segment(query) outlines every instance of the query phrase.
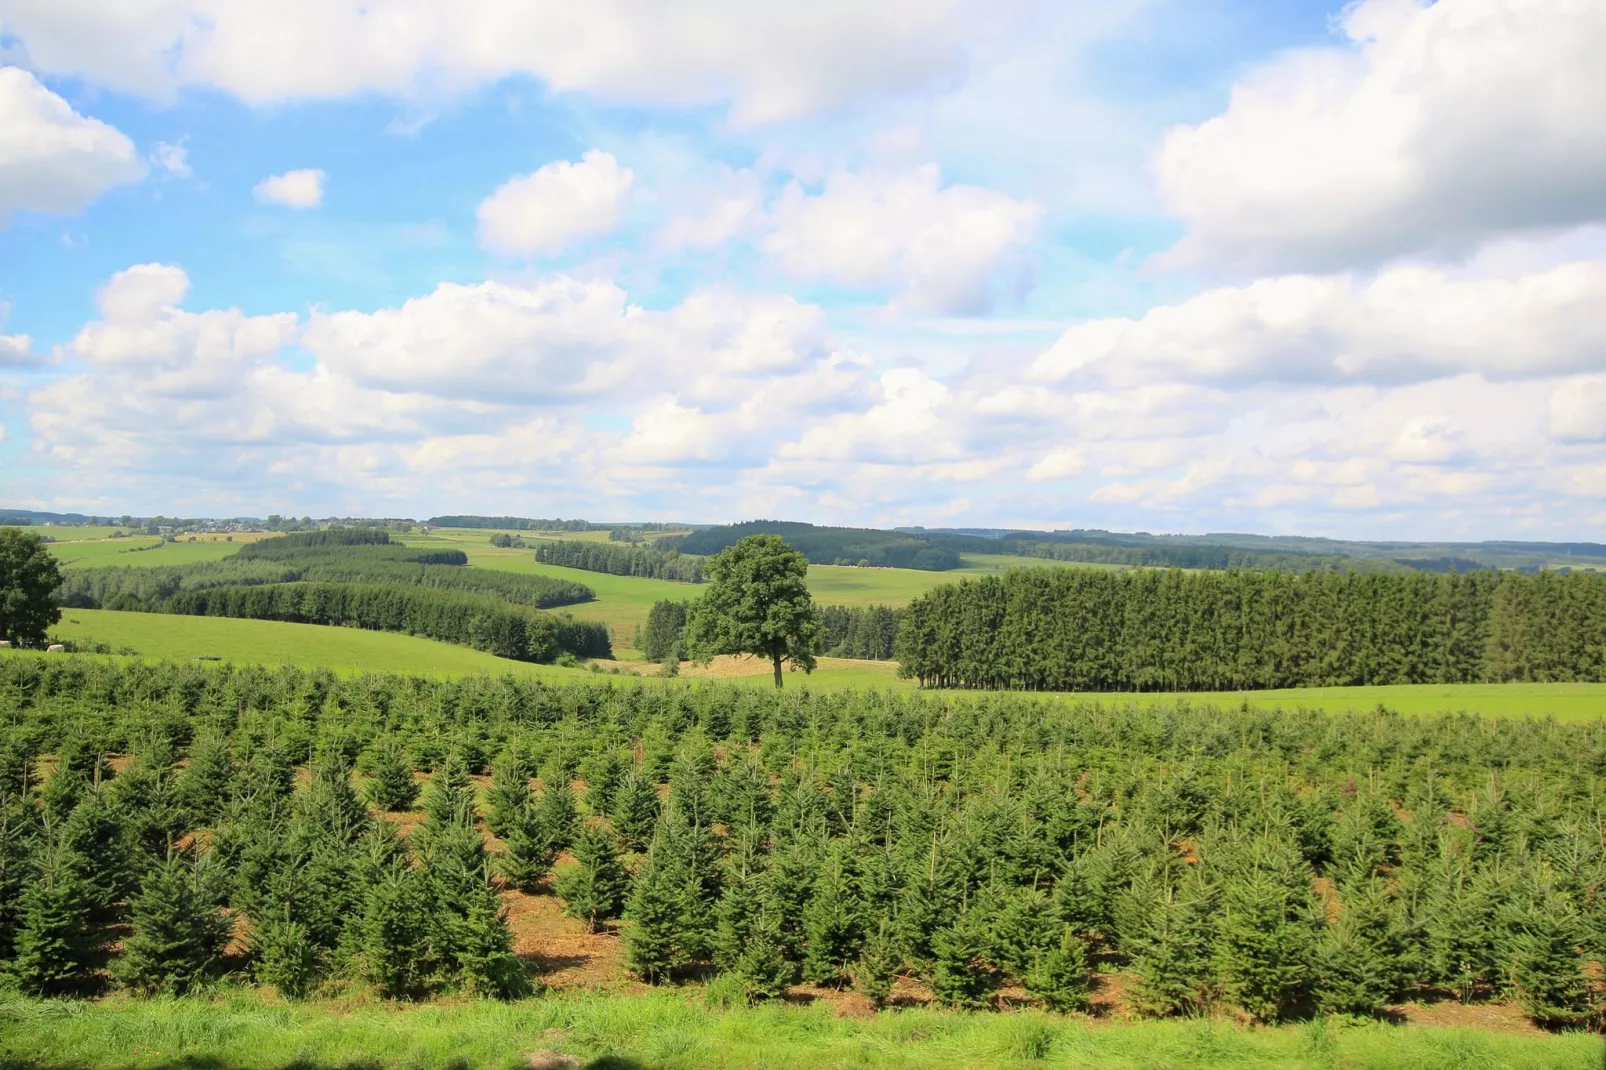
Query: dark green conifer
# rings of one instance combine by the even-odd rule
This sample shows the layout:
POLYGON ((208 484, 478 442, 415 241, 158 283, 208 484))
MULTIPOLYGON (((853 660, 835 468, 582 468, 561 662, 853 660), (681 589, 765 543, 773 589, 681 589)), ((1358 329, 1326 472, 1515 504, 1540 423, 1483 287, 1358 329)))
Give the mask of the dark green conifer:
POLYGON ((1087 1009, 1090 980, 1085 944, 1068 926, 1064 926, 1058 941, 1047 946, 1035 948, 1032 962, 1026 970, 1023 979, 1027 991, 1047 1008, 1060 1013, 1087 1009))
POLYGON ((119 821, 123 825, 130 846, 144 854, 134 862, 140 866, 165 858, 171 844, 180 839, 191 826, 187 809, 178 803, 175 796, 171 747, 164 737, 155 737, 143 745, 126 771, 109 785, 107 795, 119 821))
POLYGON ((549 780, 536 798, 534 804, 540 826, 555 854, 570 848, 580 828, 579 812, 572 788, 567 780, 549 780))
POLYGON ((656 984, 667 979, 672 970, 684 964, 686 959, 681 933, 681 909, 683 885, 665 852, 658 852, 656 842, 648 851, 642 868, 633 881, 624 916, 632 923, 624 932, 628 960, 632 969, 644 980, 656 984))
POLYGON ((258 806, 277 800, 289 799, 293 792, 295 780, 295 765, 287 748, 269 744, 254 747, 243 768, 236 776, 233 786, 236 797, 258 806))
POLYGON ((227 739, 220 734, 209 732, 198 737, 190 747, 188 764, 177 778, 175 788, 176 802, 185 809, 194 826, 213 826, 223 814, 234 792, 236 771, 227 739))
POLYGON ((1299 1005, 1310 988, 1317 930, 1303 860, 1294 852, 1278 844, 1260 848, 1259 857, 1247 861, 1224 881, 1215 950, 1216 969, 1227 999, 1262 1021, 1277 1021, 1299 1005))
POLYGON ((366 786, 367 800, 373 807, 389 812, 403 812, 409 810, 417 800, 420 790, 413 776, 412 768, 407 759, 405 749, 392 741, 382 746, 375 752, 372 763, 372 776, 366 786))
POLYGON ((505 750, 493 766, 492 781, 486 794, 487 810, 485 825, 496 836, 505 838, 521 810, 534 803, 534 795, 522 761, 509 750, 505 750))
POLYGON ((1497 930, 1496 907, 1500 890, 1491 874, 1475 872, 1464 860, 1448 856, 1436 864, 1422 911, 1427 964, 1433 980, 1453 990, 1464 1004, 1477 993, 1495 983, 1495 949, 1489 935, 1497 930))
POLYGON ((1503 919, 1510 964, 1508 986, 1525 1013, 1537 1023, 1553 1026, 1576 1025, 1595 1010, 1579 946, 1584 940, 1577 910, 1565 896, 1543 889, 1525 904, 1509 907, 1503 919))
POLYGON ((1211 978, 1211 932, 1207 921, 1210 893, 1202 880, 1194 878, 1178 886, 1163 886, 1156 890, 1149 909, 1129 943, 1128 953, 1135 978, 1126 991, 1128 1000, 1141 1015, 1156 1017, 1195 1013, 1203 1009, 1211 978))
POLYGON ((750 1003, 784 996, 793 977, 793 967, 786 957, 778 931, 779 922, 773 913, 761 908, 751 927, 748 940, 737 959, 732 972, 742 986, 744 994, 750 1003))
POLYGON ((806 945, 802 968, 804 979, 817 984, 839 984, 846 976, 850 965, 859 955, 862 944, 850 856, 845 848, 845 841, 837 841, 828 853, 816 879, 803 919, 806 945))
POLYGON ((60 843, 81 881, 97 918, 105 921, 116 915, 125 899, 134 891, 137 874, 131 842, 122 823, 108 802, 106 790, 92 786, 81 796, 81 800, 61 828, 60 843))
POLYGON ((406 998, 424 993, 433 965, 431 950, 432 933, 429 921, 430 902, 425 875, 407 866, 399 865, 390 869, 367 889, 361 924, 361 959, 363 976, 388 998, 406 998))
POLYGON ((852 970, 855 990, 868 999, 878 1008, 885 1005, 891 993, 893 977, 902 966, 898 943, 890 921, 883 916, 877 925, 871 930, 859 959, 852 970))
POLYGON ((221 950, 230 936, 230 922, 201 894, 190 859, 175 852, 147 874, 130 910, 132 930, 114 972, 126 987, 145 994, 160 992, 181 995, 202 983, 219 966, 221 950))
POLYGON ((533 893, 549 875, 558 853, 549 835, 549 831, 538 809, 532 804, 524 807, 512 816, 503 836, 504 851, 496 857, 496 870, 510 885, 528 893, 533 893))
POLYGON ((431 774, 428 787, 423 796, 423 808, 433 823, 446 825, 457 819, 458 815, 465 812, 472 818, 477 816, 475 785, 456 755, 450 757, 431 774))
POLYGON ((614 836, 606 826, 596 825, 583 828, 572 849, 579 864, 558 873, 554 889, 565 902, 565 912, 583 921, 590 932, 595 932, 601 922, 618 917, 629 887, 629 876, 620 860, 614 836))
POLYGON ((1054 917, 1048 898, 1035 888, 986 888, 980 893, 991 906, 986 909, 992 920, 991 941, 997 966, 1009 977, 1021 979, 1038 960, 1042 952, 1058 945, 1064 924, 1054 917))
POLYGON ((456 982, 471 993, 502 999, 511 999, 527 994, 531 987, 525 967, 512 951, 512 937, 507 925, 505 909, 485 869, 480 876, 469 890, 462 907, 462 912, 451 919, 451 960, 456 982))
POLYGON ((9 959, 13 953, 24 894, 33 878, 36 860, 34 856, 42 838, 39 811, 33 804, 15 796, 0 798, 0 960, 9 959))
POLYGON ((308 819, 316 824, 332 839, 346 845, 354 845, 367 831, 371 822, 368 810, 352 783, 350 769, 341 755, 332 751, 316 760, 304 802, 308 819))
POLYGON ((83 797, 93 789, 94 785, 90 776, 74 765, 58 764, 45 783, 41 793, 41 798, 46 816, 55 825, 66 820, 79 804, 83 797))
POLYGON ((1366 883, 1343 886, 1339 916, 1321 935, 1317 952, 1316 1003, 1322 1012, 1361 1015, 1378 1015, 1399 993, 1403 983, 1405 950, 1402 928, 1397 913, 1374 876, 1366 883))
POLYGON ((939 1002, 951 1008, 978 1009, 988 1004, 1003 982, 1003 977, 993 960, 988 919, 978 909, 966 909, 955 922, 936 932, 931 941, 933 956, 931 987, 939 1002))
POLYGON ((638 770, 632 770, 625 777, 617 796, 612 818, 615 829, 623 845, 629 850, 639 852, 646 849, 652 838, 659 812, 659 798, 651 780, 638 770))
POLYGON ((103 942, 101 930, 94 920, 94 900, 80 875, 81 865, 66 851, 57 845, 46 852, 22 897, 14 955, 7 969, 20 990, 30 995, 57 996, 82 993, 92 986, 96 959, 103 942))
POLYGON ((586 785, 585 805, 588 812, 595 816, 607 816, 613 812, 619 790, 630 767, 628 755, 615 745, 605 745, 595 750, 582 761, 579 772, 586 785))
POLYGON ((253 955, 252 973, 257 982, 272 986, 288 999, 300 999, 308 993, 317 980, 322 959, 319 949, 311 939, 306 926, 290 917, 289 911, 287 906, 277 914, 257 921, 254 926, 249 945, 253 955))

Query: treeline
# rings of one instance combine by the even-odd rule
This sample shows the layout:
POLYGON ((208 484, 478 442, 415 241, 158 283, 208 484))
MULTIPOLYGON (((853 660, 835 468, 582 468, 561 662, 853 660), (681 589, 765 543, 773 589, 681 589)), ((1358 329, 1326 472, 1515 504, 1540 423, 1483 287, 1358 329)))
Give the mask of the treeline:
MULTIPOLYGON (((831 605, 818 608, 821 627, 820 653, 835 657, 877 660, 888 660, 894 656, 898 628, 904 614, 903 610, 880 605, 857 607, 831 605)), ((688 602, 675 600, 660 600, 653 605, 646 621, 636 634, 635 645, 648 661, 684 660, 686 656, 685 632, 688 602)))
POLYGON ((971 552, 1001 553, 1066 562, 1119 565, 1132 567, 1213 570, 1237 570, 1242 569, 1288 571, 1327 569, 1358 571, 1401 571, 1410 563, 1330 555, 1266 552, 1223 546, 1193 545, 1169 546, 1125 546, 1091 543, 1046 542, 1010 537, 997 541, 992 550, 972 546, 971 552))
POLYGON ((179 592, 162 604, 162 611, 185 615, 230 617, 352 627, 414 635, 471 647, 514 660, 548 662, 564 651, 580 657, 611 657, 611 646, 606 625, 543 613, 483 595, 441 589, 350 583, 286 583, 233 587, 213 587, 179 592))
POLYGON ((639 543, 647 541, 648 537, 659 535, 666 532, 683 530, 684 525, 668 522, 646 522, 624 525, 609 525, 609 539, 614 542, 639 543))
POLYGON ((898 629, 905 614, 904 610, 883 605, 857 606, 826 605, 818 608, 822 636, 821 647, 824 654, 835 657, 876 660, 887 660, 894 657, 898 629))
POLYGON ((294 996, 357 981, 385 996, 526 991, 529 967, 512 956, 498 887, 557 893, 567 912, 596 927, 620 915, 629 965, 649 982, 708 975, 740 998, 773 998, 797 981, 856 988, 880 1004, 896 976, 917 980, 950 1007, 987 1007, 1007 984, 1051 1010, 1083 1009, 1100 980, 1117 974, 1124 1007, 1144 1017, 1239 1012, 1266 1021, 1329 1013, 1375 1015, 1402 998, 1509 999, 1545 1025, 1589 1023, 1600 1013, 1606 944, 1605 792, 1606 724, 1278 712, 1196 706, 1065 704, 1020 697, 777 692, 727 686, 550 686, 510 677, 444 680, 17 657, 0 659, 0 961, 23 991, 55 995, 94 990, 102 967, 133 991, 181 991, 227 970, 294 996), (415 771, 429 772, 423 825, 404 839, 367 809, 412 810, 415 771), (225 910, 240 927, 242 954, 223 958, 225 910), (483 808, 467 776, 491 768, 483 808), (115 777, 107 754, 134 755, 115 777), (565 844, 577 861, 552 870, 565 844))
POLYGON ((1606 679, 1606 576, 1591 574, 1378 574, 1150 571, 1123 573, 1068 569, 1023 569, 937 588, 911 603, 898 635, 900 671, 927 686, 1075 691, 1178 691, 1387 684, 1531 681, 1598 681, 1606 679))
POLYGON ((682 555, 678 550, 652 549, 634 545, 586 540, 551 540, 537 543, 535 550, 536 560, 544 563, 603 573, 693 583, 703 583, 703 565, 701 559, 682 555))
POLYGON ((244 546, 238 554, 216 561, 156 568, 115 567, 67 571, 56 598, 63 606, 159 612, 167 600, 183 592, 213 588, 303 582, 391 585, 477 594, 532 608, 552 608, 593 600, 596 594, 589 587, 568 580, 466 567, 464 551, 415 548, 389 542, 384 532, 373 532, 380 538, 349 542, 309 542, 285 545, 289 540, 322 537, 327 531, 264 540, 244 546))
POLYGON ((704 529, 682 536, 670 536, 659 539, 656 544, 665 548, 677 548, 683 553, 707 556, 729 547, 747 536, 757 534, 777 534, 814 564, 862 565, 941 571, 960 567, 962 562, 957 551, 924 536, 894 531, 816 526, 805 523, 761 520, 704 529))
POLYGON ((428 526, 477 529, 500 529, 524 531, 580 531, 601 530, 601 526, 582 519, 549 519, 462 515, 433 517, 424 522, 428 526))

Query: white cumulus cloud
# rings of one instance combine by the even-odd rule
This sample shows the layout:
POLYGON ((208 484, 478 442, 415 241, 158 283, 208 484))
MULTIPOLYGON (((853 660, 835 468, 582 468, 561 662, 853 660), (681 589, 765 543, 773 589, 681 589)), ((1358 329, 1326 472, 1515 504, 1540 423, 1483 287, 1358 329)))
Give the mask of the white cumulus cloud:
POLYGON ((1606 4, 1592 0, 1366 0, 1347 9, 1342 24, 1343 46, 1293 51, 1249 72, 1234 88, 1228 109, 1204 123, 1172 129, 1159 151, 1157 170, 1162 194, 1189 231, 1169 258, 1190 265, 1278 271, 1329 271, 1376 264, 1399 255, 1420 252, 1459 254, 1500 233, 1578 224, 1606 218, 1606 4))
POLYGON ((890 290, 911 307, 930 312, 959 314, 984 312, 991 307, 998 287, 1022 282, 1018 270, 1012 280, 1009 269, 1025 267, 1021 252, 1033 239, 1044 211, 1038 204, 968 184, 943 187, 937 165, 927 165, 906 171, 834 174, 820 194, 811 196, 794 183, 771 209, 775 229, 763 241, 764 249, 784 271, 795 278, 854 288, 890 290))
POLYGON ((750 124, 812 114, 863 99, 951 82, 1036 4, 1031 0, 888 0, 872 6, 849 0, 780 5, 733 0, 590 0, 483 0, 468 5, 447 0, 210 0, 0 0, 0 36, 15 37, 31 65, 54 74, 81 76, 116 89, 164 98, 186 85, 212 86, 254 104, 348 96, 369 92, 407 95, 464 89, 520 73, 536 76, 558 92, 579 92, 621 102, 682 105, 729 104, 733 121, 750 124))
POLYGON ((1606 440, 1606 374, 1579 378, 1557 387, 1549 399, 1549 430, 1556 437, 1565 441, 1585 442, 1606 440))
POLYGON ((546 165, 534 172, 510 179, 478 206, 478 237, 484 247, 505 254, 553 254, 579 239, 608 233, 617 226, 625 210, 635 175, 627 168, 622 168, 611 154, 591 149, 578 162, 560 161, 546 165))
POLYGON ((318 207, 322 202, 327 174, 319 169, 298 169, 264 178, 253 189, 253 194, 258 201, 265 204, 275 204, 300 210, 318 207))
POLYGON ((66 101, 41 84, 33 74, 16 67, 0 67, 0 226, 4 224, 11 213, 18 210, 62 214, 78 212, 113 187, 141 179, 146 173, 131 141, 117 129, 101 121, 78 114, 66 101))
POLYGON ((1457 278, 1436 269, 1397 267, 1368 280, 1349 276, 1275 276, 1244 286, 1212 289, 1179 303, 1153 308, 1141 317, 1092 320, 1072 327, 1031 365, 1033 377, 1051 382, 1089 375, 1122 384, 1174 377, 1197 382, 1416 381, 1472 371, 1504 379, 1606 369, 1606 262, 1576 262, 1512 279, 1457 278))

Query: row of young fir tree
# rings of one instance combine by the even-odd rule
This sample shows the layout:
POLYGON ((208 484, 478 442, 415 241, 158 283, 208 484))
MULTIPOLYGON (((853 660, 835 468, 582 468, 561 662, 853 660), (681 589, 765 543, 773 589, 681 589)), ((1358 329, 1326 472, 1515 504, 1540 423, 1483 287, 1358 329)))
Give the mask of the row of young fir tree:
POLYGON ((922 980, 945 1005, 978 1008, 1011 983, 1052 1009, 1085 1008, 1098 969, 1127 970, 1126 1001, 1141 1014, 1165 1015, 1236 1006, 1265 1021, 1314 1012, 1373 1014, 1419 987, 1516 998, 1536 1020, 1572 1024, 1593 1015, 1598 1001, 1588 970, 1602 956, 1601 859, 1548 798, 1491 783, 1473 825, 1429 779, 1398 807, 1373 786, 1344 785, 1336 813, 1286 784, 1234 790, 1214 778, 1164 773, 1101 799, 1095 779, 1050 766, 957 793, 917 767, 865 784, 848 761, 828 774, 763 746, 715 745, 694 725, 666 751, 601 746, 582 761, 553 750, 540 792, 530 787, 540 747, 534 737, 512 737, 495 763, 482 817, 467 769, 484 758, 460 748, 433 768, 420 829, 406 838, 368 809, 408 810, 419 793, 409 756, 391 740, 361 753, 365 800, 353 785, 347 750, 332 745, 310 762, 305 787, 283 749, 261 744, 234 750, 222 733, 199 734, 181 771, 164 736, 148 736, 120 776, 82 739, 67 738, 41 788, 35 764, 7 750, 0 864, 0 958, 18 987, 40 995, 90 991, 109 974, 135 991, 187 991, 241 960, 222 953, 237 936, 252 978, 298 996, 327 980, 357 980, 398 998, 448 989, 508 997, 529 991, 529 974, 514 955, 498 888, 553 889, 592 928, 622 914, 630 966, 650 982, 721 970, 748 999, 772 998, 797 981, 854 986, 881 1004, 899 975, 922 980), (552 879, 552 865, 565 848, 577 859, 552 879), (584 774, 580 800, 569 781, 584 774))

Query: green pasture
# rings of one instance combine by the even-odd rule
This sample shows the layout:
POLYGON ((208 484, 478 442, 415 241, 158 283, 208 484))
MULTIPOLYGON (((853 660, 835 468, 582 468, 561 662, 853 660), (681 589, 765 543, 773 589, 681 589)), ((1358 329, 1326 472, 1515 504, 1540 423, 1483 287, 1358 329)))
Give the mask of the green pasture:
MULTIPOLYGON (((351 671, 386 671, 452 674, 508 672, 569 681, 592 676, 587 670, 535 665, 498 658, 472 649, 411 636, 354 629, 229 618, 68 609, 52 634, 86 643, 105 643, 115 650, 128 648, 151 660, 217 657, 238 663, 286 664, 351 671)), ((1606 717, 1606 683, 1518 683, 1506 684, 1404 685, 1271 690, 1254 692, 1134 693, 1057 693, 1041 696, 1050 701, 1157 704, 1184 702, 1206 705, 1334 712, 1368 711, 1380 706, 1411 715, 1463 712, 1502 717, 1553 716, 1563 721, 1606 717)), ((824 658, 815 673, 787 672, 786 687, 816 690, 915 689, 915 682, 898 678, 896 663, 824 658)), ((770 687, 768 674, 720 678, 739 686, 770 687)), ((678 683, 647 675, 643 680, 659 686, 698 686, 689 671, 678 683)))
MULTIPOLYGON (((58 542, 64 542, 108 539, 114 532, 126 532, 130 529, 117 527, 88 525, 32 525, 23 527, 24 531, 50 537, 58 542)), ((4 521, 0 521, 0 527, 9 526, 4 521)))
POLYGON ((243 543, 218 541, 174 542, 163 544, 160 537, 142 537, 113 540, 101 540, 51 544, 49 548, 65 568, 123 567, 150 567, 180 565, 219 560, 235 554, 243 543))
POLYGON ((286 1003, 262 994, 225 988, 211 997, 151 1000, 115 997, 80 1003, 13 998, 0 1003, 0 1066, 38 1069, 208 1067, 224 1070, 288 1067, 322 1070, 351 1067, 461 1068, 572 1067, 619 1070, 862 1067, 932 1070, 1011 1067, 1154 1068, 1364 1068, 1418 1070, 1597 1068, 1601 1063, 1601 1039, 1585 1031, 1550 1035, 1373 1023, 1347 1025, 1325 1021, 1255 1029, 1207 1019, 1111 1023, 1039 1013, 963 1013, 913 1008, 844 1016, 822 1003, 710 1009, 698 987, 641 992, 561 993, 509 1003, 384 1004, 355 997, 338 1001, 286 1003))
POLYGON ((587 674, 583 670, 537 665, 500 658, 470 648, 407 635, 357 629, 245 619, 66 608, 60 623, 51 630, 52 636, 84 643, 105 643, 115 650, 131 649, 144 659, 182 661, 197 658, 217 658, 236 663, 282 664, 352 671, 447 673, 510 673, 576 680, 587 674))

